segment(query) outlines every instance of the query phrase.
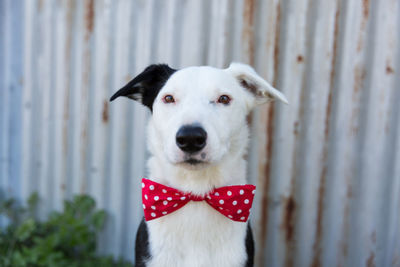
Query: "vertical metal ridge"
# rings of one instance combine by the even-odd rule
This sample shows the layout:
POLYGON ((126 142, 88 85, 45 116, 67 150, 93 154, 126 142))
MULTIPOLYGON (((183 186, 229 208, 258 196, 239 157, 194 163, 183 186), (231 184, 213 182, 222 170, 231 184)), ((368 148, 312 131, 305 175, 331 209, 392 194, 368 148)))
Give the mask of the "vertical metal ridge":
POLYGON ((325 139, 324 124, 329 114, 325 112, 325 108, 328 104, 330 89, 329 79, 332 57, 329 53, 333 49, 334 32, 335 2, 330 2, 323 4, 317 1, 307 1, 306 26, 306 46, 305 53, 297 56, 295 64, 304 64, 303 85, 299 115, 295 128, 296 142, 298 147, 296 155, 294 178, 301 185, 296 186, 294 197, 298 202, 296 232, 293 261, 301 266, 308 266, 319 261, 317 254, 319 247, 315 247, 318 236, 322 231, 313 231, 322 219, 320 214, 322 207, 318 211, 318 204, 322 205, 322 200, 325 196, 323 192, 319 191, 320 175, 323 164, 317 164, 323 156, 323 146, 325 139), (317 257, 314 262, 313 256, 317 257))
POLYGON ((52 60, 51 54, 53 47, 52 43, 53 25, 54 25, 51 20, 52 6, 50 3, 38 3, 38 9, 41 14, 40 19, 40 25, 39 29, 41 46, 38 52, 38 77, 44 77, 43 79, 39 79, 37 84, 41 91, 40 106, 40 115, 39 120, 41 120, 41 132, 39 138, 40 140, 41 150, 40 154, 36 154, 36 156, 40 162, 40 167, 41 171, 38 183, 38 193, 42 196, 40 199, 39 214, 41 218, 45 218, 47 211, 53 209, 50 188, 52 181, 50 181, 52 160, 51 155, 51 113, 51 79, 53 73, 51 68, 50 68, 52 60))
MULTIPOLYGON (((256 256, 256 266, 264 266, 270 259, 269 254, 270 248, 267 241, 271 230, 270 213, 271 205, 276 205, 270 196, 271 188, 271 159, 274 142, 275 105, 280 104, 268 104, 257 109, 253 117, 253 130, 251 138, 251 147, 258 148, 249 151, 251 154, 253 150, 256 155, 252 159, 257 161, 256 170, 249 170, 249 174, 256 176, 259 195, 257 193, 254 206, 255 214, 253 214, 253 227, 257 246, 260 251, 256 256)), ((277 72, 278 66, 281 14, 280 2, 276 2, 258 1, 256 7, 255 21, 256 26, 255 37, 255 67, 258 73, 271 82, 273 86, 277 86, 278 73, 277 72)), ((250 159, 248 168, 253 168, 253 164, 250 159)), ((282 88, 277 87, 279 91, 282 88)))
POLYGON ((344 1, 339 1, 335 17, 335 35, 333 51, 333 55, 334 59, 331 74, 331 94, 330 109, 331 115, 327 127, 329 126, 329 137, 326 144, 328 153, 327 159, 325 187, 330 189, 326 191, 325 209, 326 210, 322 225, 323 229, 322 245, 323 249, 322 254, 322 262, 328 263, 332 266, 342 264, 343 256, 346 252, 346 244, 341 242, 342 232, 345 227, 345 220, 348 216, 348 211, 346 208, 346 197, 347 178, 344 172, 344 159, 347 153, 342 130, 346 127, 343 121, 346 115, 342 112, 347 109, 343 106, 347 98, 343 97, 343 92, 347 87, 344 81, 351 80, 345 76, 347 75, 347 66, 351 66, 349 59, 351 48, 351 32, 348 26, 350 24, 349 19, 351 9, 348 2, 344 1), (341 214, 341 216, 335 216, 335 214, 341 214))
POLYGON ((50 3, 50 22, 51 26, 50 43, 51 48, 50 53, 50 58, 51 66, 55 66, 50 68, 49 77, 50 80, 49 85, 50 89, 49 96, 50 100, 49 107, 49 137, 48 141, 49 145, 48 150, 48 160, 49 162, 47 180, 47 191, 49 196, 50 208, 48 209, 52 210, 56 209, 55 192, 56 182, 55 184, 57 174, 55 171, 56 159, 57 161, 56 152, 56 124, 57 120, 56 103, 55 99, 57 99, 56 92, 57 94, 56 83, 57 73, 58 69, 56 53, 57 46, 56 44, 57 22, 56 24, 57 7, 56 3, 50 3))
POLYGON ((32 72, 32 82, 31 80, 32 90, 36 93, 32 94, 31 102, 32 106, 29 120, 35 123, 31 123, 31 129, 24 129, 32 132, 29 143, 30 147, 30 154, 28 155, 30 163, 30 172, 28 175, 30 176, 29 183, 29 189, 32 191, 38 191, 38 187, 37 183, 41 180, 41 175, 42 175, 40 166, 41 162, 38 155, 41 155, 41 145, 40 134, 42 130, 41 110, 41 106, 42 92, 38 82, 39 78, 39 69, 35 66, 38 62, 39 48, 39 44, 42 41, 38 38, 41 34, 39 21, 41 14, 37 8, 38 4, 36 0, 32 6, 35 13, 37 12, 36 16, 33 16, 33 21, 32 26, 33 30, 36 34, 32 35, 32 59, 30 67, 32 72))
MULTIPOLYGON (((135 112, 135 105, 133 101, 129 104, 128 111, 127 137, 135 136, 137 138, 128 138, 127 146, 128 150, 127 157, 127 163, 128 167, 126 175, 127 182, 124 195, 125 207, 124 211, 126 215, 124 225, 125 223, 125 237, 123 241, 121 254, 127 259, 134 262, 134 241, 138 224, 141 217, 138 212, 140 200, 137 186, 140 174, 136 173, 138 168, 137 161, 142 158, 140 152, 142 151, 137 146, 135 142, 142 137, 141 135, 136 133, 135 129, 141 126, 134 117, 140 112, 135 112)), ((137 3, 135 1, 131 3, 130 12, 129 24, 132 25, 130 29, 129 49, 127 82, 135 77, 137 71, 137 66, 136 62, 137 56, 137 45, 136 38, 138 30, 138 16, 140 11, 137 7, 137 3)), ((160 37, 163 31, 160 28, 160 37)), ((163 53, 159 52, 159 56, 163 53)))
POLYGON ((22 135, 21 131, 22 127, 21 121, 22 113, 22 99, 23 77, 23 54, 17 52, 22 51, 23 37, 23 27, 24 22, 22 9, 23 5, 23 1, 11 1, 11 12, 17 15, 11 17, 11 29, 16 29, 12 33, 12 50, 10 54, 15 56, 11 56, 10 77, 10 111, 12 116, 9 117, 9 121, 10 143, 9 147, 10 167, 9 171, 10 185, 10 191, 19 198, 21 195, 21 163, 20 158, 22 154, 22 147, 20 141, 22 135))
POLYGON ((400 168, 398 162, 400 162, 400 107, 397 100, 400 99, 400 92, 398 85, 400 82, 400 74, 399 76, 400 64, 400 5, 399 1, 394 1, 385 4, 386 14, 394 10, 398 11, 386 21, 388 29, 386 33, 388 53, 393 61, 387 61, 384 69, 386 79, 390 81, 387 84, 391 90, 388 98, 387 119, 385 127, 386 138, 381 142, 384 142, 380 177, 384 179, 383 190, 383 199, 377 206, 378 211, 376 216, 381 219, 377 224, 377 245, 378 251, 376 259, 377 265, 388 266, 395 266, 400 265, 400 243, 398 237, 400 234, 400 217, 398 213, 400 209, 400 168))
POLYGON ((30 183, 32 173, 30 153, 31 145, 30 143, 32 134, 31 129, 32 94, 32 87, 31 62, 33 53, 32 52, 32 38, 33 32, 32 28, 33 24, 33 10, 32 5, 33 1, 29 1, 24 4, 23 10, 25 18, 23 27, 24 29, 24 46, 23 50, 24 58, 24 65, 23 70, 24 74, 23 81, 22 104, 23 109, 22 112, 22 136, 21 142, 23 153, 21 157, 22 165, 21 171, 22 175, 21 180, 21 200, 26 201, 29 194, 31 192, 30 183))
POLYGON ((382 111, 383 104, 380 100, 380 91, 385 88, 380 88, 377 75, 380 70, 384 70, 384 62, 381 62, 378 48, 380 51, 383 37, 382 31, 378 31, 378 26, 382 20, 382 9, 383 5, 375 2, 364 1, 362 6, 361 27, 361 32, 365 31, 363 39, 359 39, 357 46, 357 50, 361 49, 364 53, 363 57, 364 67, 361 67, 361 74, 355 73, 355 90, 360 90, 360 99, 358 119, 354 151, 357 155, 354 161, 354 175, 352 178, 352 197, 350 207, 350 221, 349 230, 352 234, 352 238, 348 239, 349 249, 349 255, 355 255, 355 257, 348 257, 346 262, 350 265, 375 265, 377 253, 376 248, 376 216, 374 216, 374 203, 378 204, 383 197, 381 190, 381 183, 377 182, 379 167, 381 164, 381 143, 380 132, 383 128, 381 123, 385 121, 377 117, 381 109, 382 111), (372 203, 371 194, 376 195, 372 203), (368 108, 374 106, 375 108, 368 108))
MULTIPOLYGON (((138 178, 136 177, 132 177, 132 166, 135 159, 135 154, 131 153, 137 148, 133 146, 134 139, 128 137, 133 136, 138 136, 133 133, 134 120, 132 119, 134 113, 133 108, 133 104, 130 104, 127 109, 127 118, 128 118, 126 130, 127 141, 126 145, 127 149, 126 160, 126 166, 124 176, 124 185, 122 193, 120 197, 123 204, 121 211, 122 221, 121 226, 123 235, 121 239, 119 255, 121 255, 125 258, 133 261, 134 259, 132 255, 134 250, 134 242, 135 236, 131 231, 132 225, 138 225, 133 216, 135 208, 132 204, 134 199, 132 195, 136 193, 131 191, 132 186, 138 178)), ((137 11, 134 1, 128 4, 129 15, 126 20, 130 26, 127 41, 128 52, 126 54, 128 55, 127 60, 127 66, 125 78, 125 82, 129 82, 135 75, 135 59, 136 45, 135 40, 137 29, 136 27, 137 23, 137 11)))
MULTIPOLYGON (((107 189, 109 200, 110 218, 107 229, 107 234, 108 238, 112 238, 110 246, 108 248, 108 252, 117 257, 119 253, 121 243, 120 243, 122 235, 120 224, 121 224, 121 217, 122 201, 121 197, 123 188, 126 169, 126 158, 127 154, 126 141, 126 125, 124 122, 127 118, 127 100, 121 101, 116 105, 112 105, 110 115, 111 127, 110 140, 110 170, 109 177, 113 177, 107 189)), ((128 66, 126 58, 121 56, 127 52, 126 34, 128 31, 128 26, 124 21, 130 10, 126 7, 127 1, 119 1, 114 4, 112 11, 111 22, 111 28, 115 29, 111 40, 110 63, 110 94, 118 87, 123 79, 128 66)))
MULTIPOLYGON (((9 57, 7 52, 9 51, 9 37, 8 39, 9 25, 8 19, 10 13, 9 10, 9 2, 3 0, 0 4, 0 31, 1 29, 0 50, 1 59, 0 68, 0 83, 1 87, 0 96, 0 182, 2 186, 0 189, 0 199, 4 199, 10 195, 8 191, 9 189, 9 174, 8 170, 9 166, 8 150, 9 132, 9 127, 8 123, 9 111, 8 103, 9 93, 7 79, 8 81, 8 65, 9 57)), ((5 217, 1 215, 0 220, 0 226, 5 225, 7 221, 5 217)))
MULTIPOLYGON (((331 2, 328 3, 332 6, 327 8, 324 4, 319 6, 319 10, 331 10, 329 15, 325 14, 321 14, 320 19, 326 19, 327 28, 317 27, 314 38, 316 39, 315 42, 319 43, 317 47, 325 45, 325 51, 318 56, 312 59, 316 61, 313 68, 319 69, 317 62, 321 62, 326 56, 325 71, 325 81, 318 81, 317 75, 314 76, 315 80, 309 84, 314 87, 315 93, 310 92, 313 96, 313 101, 317 102, 315 113, 315 120, 320 119, 318 124, 320 131, 320 135, 316 142, 320 141, 319 148, 319 159, 313 159, 320 164, 311 168, 317 168, 316 177, 316 182, 318 187, 315 191, 315 223, 312 250, 308 264, 315 267, 320 266, 323 261, 323 232, 325 228, 323 222, 327 215, 325 207, 327 190, 326 186, 326 182, 328 150, 328 143, 330 134, 332 95, 333 94, 336 63, 336 58, 338 41, 339 19, 339 1, 331 2), (316 89, 321 85, 327 87, 321 98, 320 89, 316 89), (325 36, 326 39, 318 38, 319 35, 323 35, 324 33, 330 37, 325 36)), ((313 72, 312 68, 310 71, 313 72)))
POLYGON ((183 38, 181 33, 182 31, 182 22, 185 15, 184 9, 186 8, 187 1, 185 0, 181 1, 175 0, 172 1, 173 5, 172 7, 173 11, 173 19, 172 24, 173 30, 172 34, 174 42, 171 48, 173 49, 172 52, 171 65, 176 67, 178 68, 182 67, 181 58, 181 52, 183 48, 182 45, 182 38, 183 38))

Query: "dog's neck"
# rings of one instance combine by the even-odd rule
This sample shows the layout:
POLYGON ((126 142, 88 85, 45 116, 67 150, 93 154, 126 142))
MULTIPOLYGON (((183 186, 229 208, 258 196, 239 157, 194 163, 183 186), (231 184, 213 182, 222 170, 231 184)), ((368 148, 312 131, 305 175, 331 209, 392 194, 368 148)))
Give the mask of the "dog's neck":
POLYGON ((155 181, 185 192, 191 192, 199 195, 203 195, 213 190, 214 188, 223 186, 239 184, 246 184, 246 161, 240 156, 227 158, 216 164, 210 166, 190 167, 178 165, 172 165, 163 158, 152 156, 148 161, 150 173, 149 174, 149 178, 155 181))

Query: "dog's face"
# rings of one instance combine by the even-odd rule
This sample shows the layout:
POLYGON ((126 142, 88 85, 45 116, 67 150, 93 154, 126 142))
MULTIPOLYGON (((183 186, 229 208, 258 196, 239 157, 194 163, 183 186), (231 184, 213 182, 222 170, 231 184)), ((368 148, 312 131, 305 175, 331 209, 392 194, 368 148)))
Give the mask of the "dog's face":
POLYGON ((116 93, 111 99, 112 100, 119 96, 126 96, 141 102, 152 110, 152 118, 150 130, 152 135, 152 149, 157 151, 157 155, 161 154, 169 163, 189 168, 199 168, 220 162, 226 155, 232 155, 239 151, 243 151, 247 142, 246 116, 255 105, 266 102, 274 98, 287 102, 286 98, 254 72, 252 68, 246 65, 233 63, 228 69, 220 69, 209 67, 191 67, 176 71, 165 65, 152 65, 116 93))
POLYGON ((173 164, 186 164, 193 165, 213 163, 220 161, 230 150, 234 149, 234 143, 235 137, 240 135, 245 123, 245 119, 252 102, 251 94, 242 88, 236 79, 226 71, 209 67, 191 67, 175 72, 160 91, 153 104, 153 124, 166 158, 173 164))

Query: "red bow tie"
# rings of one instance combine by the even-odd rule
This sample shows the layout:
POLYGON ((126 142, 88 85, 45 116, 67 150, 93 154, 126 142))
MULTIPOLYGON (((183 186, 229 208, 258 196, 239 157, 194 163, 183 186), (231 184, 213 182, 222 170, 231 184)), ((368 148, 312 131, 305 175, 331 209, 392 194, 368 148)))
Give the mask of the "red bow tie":
POLYGON ((142 178, 142 197, 144 213, 146 221, 149 221, 169 214, 179 209, 185 205, 190 201, 206 201, 209 205, 222 214, 232 220, 242 222, 246 222, 249 216, 253 200, 256 186, 252 185, 242 185, 228 186, 217 188, 204 196, 194 195, 190 193, 186 193, 170 187, 142 178))

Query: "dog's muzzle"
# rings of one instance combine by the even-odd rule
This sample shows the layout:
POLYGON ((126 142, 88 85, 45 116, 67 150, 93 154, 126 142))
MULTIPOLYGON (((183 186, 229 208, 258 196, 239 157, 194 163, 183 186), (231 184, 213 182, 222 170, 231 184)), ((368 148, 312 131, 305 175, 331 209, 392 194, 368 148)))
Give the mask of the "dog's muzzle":
POLYGON ((207 138, 207 132, 201 127, 197 125, 186 125, 181 127, 178 131, 176 135, 176 143, 179 148, 184 152, 192 154, 200 151, 205 147, 207 138))

